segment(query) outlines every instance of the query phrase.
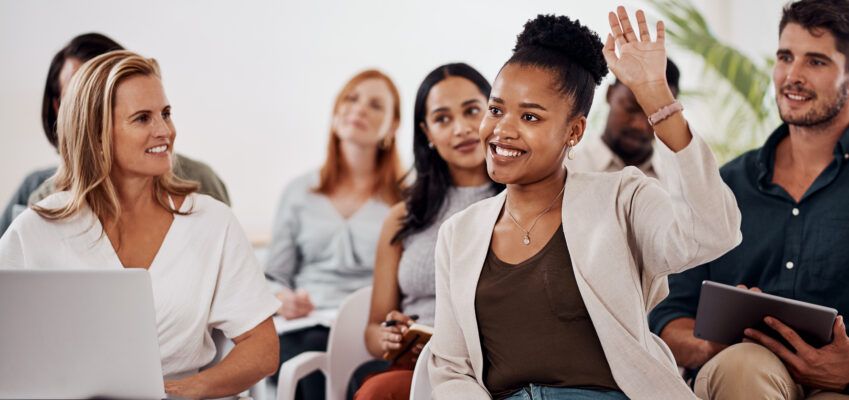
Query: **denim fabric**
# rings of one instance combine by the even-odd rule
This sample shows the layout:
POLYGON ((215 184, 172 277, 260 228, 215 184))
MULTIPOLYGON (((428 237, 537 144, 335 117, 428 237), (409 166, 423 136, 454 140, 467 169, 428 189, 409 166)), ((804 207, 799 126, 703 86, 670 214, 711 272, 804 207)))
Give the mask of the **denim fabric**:
POLYGON ((619 391, 605 391, 582 388, 564 388, 541 386, 532 384, 519 390, 508 397, 504 400, 627 400, 628 398, 625 394, 619 391))

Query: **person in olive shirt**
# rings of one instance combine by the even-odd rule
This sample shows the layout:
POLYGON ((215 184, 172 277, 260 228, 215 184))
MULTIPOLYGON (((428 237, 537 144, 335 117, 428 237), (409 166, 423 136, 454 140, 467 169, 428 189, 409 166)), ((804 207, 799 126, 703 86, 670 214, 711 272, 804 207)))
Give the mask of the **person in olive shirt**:
POLYGON ((812 396, 848 399, 846 387, 849 382, 849 342, 842 316, 849 312, 849 152, 849 71, 849 21, 849 0, 803 0, 786 6, 780 25, 779 47, 773 75, 777 102, 783 124, 768 138, 762 148, 745 153, 722 168, 721 175, 735 195, 742 213, 743 242, 740 246, 713 262, 670 277, 670 296, 650 314, 650 327, 669 345, 679 365, 691 369, 701 368, 695 380, 695 393, 702 398, 776 398, 798 399, 812 396), (767 293, 836 308, 840 315, 833 326, 834 342, 818 349, 806 344, 789 328, 777 321, 764 321, 783 336, 792 347, 787 347, 757 331, 748 330, 744 333, 755 343, 740 343, 727 348, 694 337, 694 320, 703 279, 757 289, 767 293))
MULTIPOLYGON (((58 138, 56 132, 56 123, 60 100, 64 88, 78 68, 90 59, 113 50, 123 50, 122 46, 107 36, 96 33, 87 33, 75 37, 53 57, 48 72, 42 104, 42 125, 46 137, 54 148, 58 148, 58 138)), ((53 185, 49 178, 55 174, 57 167, 50 167, 32 172, 23 181, 7 204, 0 216, 0 237, 5 232, 14 218, 26 208, 54 192, 53 185)), ((198 182, 200 186, 199 192, 210 196, 229 205, 230 201, 226 187, 222 181, 208 165, 176 153, 174 174, 181 178, 198 182)))

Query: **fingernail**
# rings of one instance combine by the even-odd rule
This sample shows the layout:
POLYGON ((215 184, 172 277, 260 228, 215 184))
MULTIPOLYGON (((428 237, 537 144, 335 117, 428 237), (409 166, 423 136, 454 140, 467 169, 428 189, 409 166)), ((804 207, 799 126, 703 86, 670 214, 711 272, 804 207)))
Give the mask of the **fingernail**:
POLYGON ((773 323, 773 319, 770 317, 765 317, 764 320, 767 324, 771 324, 773 323))
POLYGON ((744 330, 744 335, 749 336, 753 335, 752 334, 752 330, 747 328, 747 329, 744 330))

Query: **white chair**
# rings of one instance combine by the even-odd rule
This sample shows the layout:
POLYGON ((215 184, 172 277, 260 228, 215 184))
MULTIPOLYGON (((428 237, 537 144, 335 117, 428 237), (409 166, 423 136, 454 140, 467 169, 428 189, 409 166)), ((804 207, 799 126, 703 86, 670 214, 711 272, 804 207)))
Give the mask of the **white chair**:
POLYGON ((303 353, 285 362, 281 366, 278 377, 277 400, 294 400, 297 384, 300 379, 319 369, 326 377, 326 400, 345 400, 349 381, 355 369, 365 362, 372 359, 365 346, 364 333, 368 320, 371 295, 371 286, 358 290, 346 298, 340 308, 336 319, 331 326, 329 334, 327 352, 312 351, 303 353))
POLYGON ((419 355, 414 369, 411 386, 410 396, 410 400, 430 400, 432 396, 432 389, 429 376, 428 367, 429 360, 431 357, 431 352, 430 348, 431 342, 429 341, 424 347, 419 355))

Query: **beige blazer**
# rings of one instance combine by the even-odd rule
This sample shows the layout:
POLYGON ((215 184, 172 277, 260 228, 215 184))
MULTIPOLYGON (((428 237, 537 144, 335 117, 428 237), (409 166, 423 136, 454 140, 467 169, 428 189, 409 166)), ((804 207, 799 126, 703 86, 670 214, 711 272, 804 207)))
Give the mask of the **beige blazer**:
MULTIPOLYGON (((690 144, 676 154, 661 144, 659 154, 665 173, 661 181, 648 178, 632 166, 615 173, 568 173, 562 205, 563 232, 569 247, 575 278, 618 386, 631 399, 696 399, 681 377, 670 350, 659 338, 649 331, 647 313, 668 294, 667 276, 715 259, 741 243, 740 213, 732 192, 722 181, 713 155, 703 140, 695 135, 690 144)), ((506 197, 504 193, 479 202, 447 220, 440 229, 436 251, 436 301, 435 334, 431 341, 432 356, 428 364, 435 399, 486 399, 491 398, 483 383, 483 359, 474 304, 477 284, 495 223, 502 209, 506 197)))

